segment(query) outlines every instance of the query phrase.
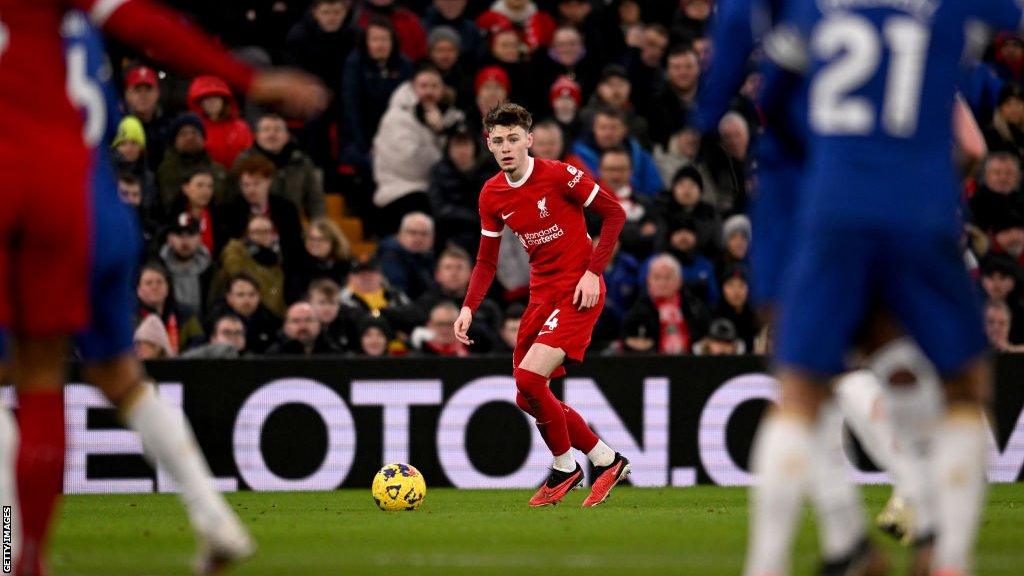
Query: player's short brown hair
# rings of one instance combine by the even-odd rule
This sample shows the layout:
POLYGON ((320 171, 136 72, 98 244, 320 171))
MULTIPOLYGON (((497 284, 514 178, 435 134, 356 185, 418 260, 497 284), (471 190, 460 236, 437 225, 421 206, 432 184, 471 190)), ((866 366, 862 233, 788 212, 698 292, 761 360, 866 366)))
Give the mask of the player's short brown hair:
POLYGON ((484 127, 487 132, 492 131, 496 126, 521 127, 528 133, 532 130, 533 122, 532 114, 522 106, 511 102, 507 102, 499 105, 489 111, 484 118, 484 127))
POLYGON ((240 178, 243 174, 257 175, 271 180, 275 177, 276 169, 274 163, 261 154, 253 154, 239 161, 235 168, 235 175, 240 178))

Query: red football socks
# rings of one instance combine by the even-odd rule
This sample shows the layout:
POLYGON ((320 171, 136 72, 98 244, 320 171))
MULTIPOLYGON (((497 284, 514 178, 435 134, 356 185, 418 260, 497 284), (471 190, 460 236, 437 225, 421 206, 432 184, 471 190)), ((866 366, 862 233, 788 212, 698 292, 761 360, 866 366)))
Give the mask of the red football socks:
MULTIPOLYGON (((566 423, 570 441, 572 447, 585 453, 589 453, 596 445, 599 439, 580 414, 567 404, 561 402, 562 408, 565 415, 566 423)), ((526 413, 536 418, 527 400, 520 392, 516 394, 516 404, 526 413)), ((545 427, 537 425, 543 437, 545 433, 545 427)))
POLYGON ((19 393, 18 420, 20 428, 20 445, 16 464, 17 484, 22 520, 23 542, 17 573, 35 574, 40 567, 51 516, 57 499, 62 492, 65 450, 65 426, 62 393, 58 389, 19 393))
POLYGON ((524 409, 534 417, 545 441, 554 456, 558 456, 567 453, 571 447, 566 414, 562 407, 562 403, 555 397, 548 386, 548 379, 544 376, 517 367, 513 373, 519 393, 524 397, 529 410, 524 409))

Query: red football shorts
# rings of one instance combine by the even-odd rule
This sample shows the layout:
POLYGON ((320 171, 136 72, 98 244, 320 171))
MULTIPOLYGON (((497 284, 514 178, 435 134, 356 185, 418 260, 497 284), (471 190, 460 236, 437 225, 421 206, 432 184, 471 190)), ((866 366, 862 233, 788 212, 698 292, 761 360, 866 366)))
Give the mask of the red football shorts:
POLYGON ((70 334, 84 329, 89 321, 88 290, 90 244, 89 239, 89 196, 87 192, 88 161, 83 145, 64 147, 56 137, 46 149, 17 150, 13 153, 0 141, 0 172, 4 179, 0 192, 0 326, 10 328, 17 337, 41 338, 70 334))
MULTIPOLYGON (((518 367, 532 345, 538 343, 564 350, 567 360, 581 363, 591 340, 593 329, 599 318, 604 306, 606 289, 602 277, 600 299, 594 307, 581 311, 572 302, 573 294, 569 293, 565 299, 554 303, 540 303, 531 301, 524 312, 517 335, 517 341, 513 356, 514 367, 518 367)), ((565 366, 560 366, 551 374, 552 378, 565 376, 565 366)))

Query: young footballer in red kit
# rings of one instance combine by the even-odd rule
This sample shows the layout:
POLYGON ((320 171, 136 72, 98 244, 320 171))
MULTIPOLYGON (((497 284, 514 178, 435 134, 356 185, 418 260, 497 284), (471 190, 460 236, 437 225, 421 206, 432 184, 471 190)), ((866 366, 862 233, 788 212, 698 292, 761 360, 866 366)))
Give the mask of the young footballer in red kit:
POLYGON ((517 104, 505 103, 491 110, 484 119, 488 148, 503 171, 486 182, 479 195, 482 239, 464 305, 454 326, 458 340, 468 345, 473 343, 467 336, 474 312, 483 299, 495 275, 502 229, 508 225, 528 252, 531 266, 530 299, 519 328, 513 360, 518 406, 533 417, 554 458, 549 477, 529 502, 531 506, 553 505, 583 481, 583 471, 570 452, 573 447, 585 453, 597 469, 592 489, 582 506, 591 507, 605 501, 613 487, 630 472, 629 461, 602 442, 577 412, 557 399, 548 387, 549 378, 565 375, 564 361, 581 362, 605 300, 605 287, 601 274, 609 261, 626 216, 614 195, 598 186, 590 175, 566 163, 530 157, 527 153, 533 142, 531 113, 517 104), (604 219, 596 247, 587 233, 583 209, 591 209, 604 219))

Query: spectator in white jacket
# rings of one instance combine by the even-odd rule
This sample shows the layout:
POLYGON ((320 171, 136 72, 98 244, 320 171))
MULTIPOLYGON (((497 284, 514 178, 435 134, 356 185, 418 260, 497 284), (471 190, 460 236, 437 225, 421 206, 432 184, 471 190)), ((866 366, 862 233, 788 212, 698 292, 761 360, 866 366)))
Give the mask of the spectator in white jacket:
POLYGON ((381 121, 373 145, 373 172, 377 187, 372 200, 380 212, 376 219, 378 237, 384 237, 395 232, 403 216, 410 212, 418 211, 430 213, 431 208, 427 192, 432 167, 442 159, 446 137, 464 120, 464 114, 452 105, 447 99, 441 74, 432 64, 425 64, 420 67, 410 80, 402 84, 391 97, 388 108, 381 121))

